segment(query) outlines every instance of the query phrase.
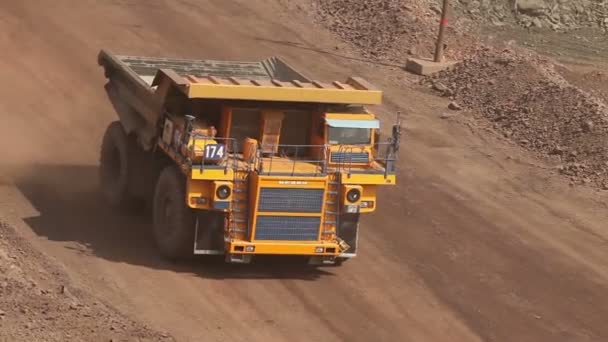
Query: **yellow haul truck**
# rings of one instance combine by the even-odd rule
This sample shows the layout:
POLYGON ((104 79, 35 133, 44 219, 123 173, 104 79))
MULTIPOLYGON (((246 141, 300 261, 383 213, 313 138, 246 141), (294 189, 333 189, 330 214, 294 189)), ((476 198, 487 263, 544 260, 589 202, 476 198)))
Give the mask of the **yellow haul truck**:
POLYGON ((394 125, 392 136, 384 143, 379 141, 379 120, 363 106, 381 104, 382 93, 362 78, 351 77, 345 82, 328 83, 311 80, 275 57, 258 62, 196 60, 119 56, 102 50, 97 58, 108 80, 105 90, 120 119, 110 124, 103 138, 100 161, 101 192, 111 205, 124 208, 145 200, 152 205, 154 237, 160 251, 166 258, 175 259, 200 254, 224 254, 227 262, 249 263, 254 255, 305 255, 311 264, 340 264, 358 253, 359 215, 373 212, 377 206, 376 190, 378 185, 395 185, 395 159, 399 145, 400 124, 394 125))

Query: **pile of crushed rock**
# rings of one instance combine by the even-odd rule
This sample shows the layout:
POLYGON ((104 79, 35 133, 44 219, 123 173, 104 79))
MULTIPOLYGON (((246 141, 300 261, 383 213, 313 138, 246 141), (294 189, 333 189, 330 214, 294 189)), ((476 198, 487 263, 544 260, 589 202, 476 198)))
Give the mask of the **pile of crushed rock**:
POLYGON ((539 57, 525 56, 510 50, 497 51, 490 48, 482 48, 472 57, 460 63, 453 68, 435 75, 423 81, 445 96, 487 120, 506 137, 526 148, 557 161, 561 172, 569 177, 572 183, 580 184, 587 183, 608 190, 608 108, 603 102, 565 81, 554 69, 550 62, 539 57))
MULTIPOLYGON (((435 48, 434 43, 436 39, 441 9, 437 2, 432 0, 368 0, 364 1, 354 0, 313 0, 311 5, 313 17, 317 23, 325 27, 345 41, 358 48, 366 58, 403 63, 404 57, 413 56, 432 56, 435 48)), ((467 35, 459 33, 453 26, 449 26, 446 34, 451 45, 461 47, 466 46, 462 42, 471 40, 467 35)), ((450 58, 458 59, 465 54, 464 48, 454 49, 447 48, 446 55, 450 58)))

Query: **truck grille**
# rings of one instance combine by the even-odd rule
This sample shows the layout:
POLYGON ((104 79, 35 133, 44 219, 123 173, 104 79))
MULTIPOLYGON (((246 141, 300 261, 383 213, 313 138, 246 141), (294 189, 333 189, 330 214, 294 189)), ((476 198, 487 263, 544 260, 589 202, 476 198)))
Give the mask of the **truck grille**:
POLYGON ((273 240, 296 241, 314 241, 318 239, 319 228, 321 219, 320 217, 305 217, 283 216, 258 216, 255 231, 255 240, 273 240))
POLYGON ((331 152, 331 163, 345 163, 347 164, 352 163, 369 163, 369 152, 331 152))
POLYGON ((281 188, 260 188, 258 212, 284 212, 307 213, 322 213, 324 190, 322 189, 281 188))

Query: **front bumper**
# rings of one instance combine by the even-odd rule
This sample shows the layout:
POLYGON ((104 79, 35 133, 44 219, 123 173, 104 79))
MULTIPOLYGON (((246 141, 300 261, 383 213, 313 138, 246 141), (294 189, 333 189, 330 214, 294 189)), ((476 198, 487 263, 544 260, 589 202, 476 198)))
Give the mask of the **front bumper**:
POLYGON ((264 255, 295 255, 318 256, 339 256, 342 252, 339 244, 335 242, 318 241, 316 242, 305 242, 269 241, 256 241, 250 242, 246 241, 234 240, 228 243, 227 251, 231 254, 264 255))

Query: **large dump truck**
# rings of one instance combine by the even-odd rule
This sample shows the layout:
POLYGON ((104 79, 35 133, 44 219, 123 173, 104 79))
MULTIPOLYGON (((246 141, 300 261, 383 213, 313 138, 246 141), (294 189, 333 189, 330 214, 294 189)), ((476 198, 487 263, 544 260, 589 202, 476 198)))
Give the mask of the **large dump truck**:
POLYGON ((358 253, 359 215, 374 212, 378 204, 376 192, 379 185, 395 185, 395 161, 399 144, 400 124, 393 126, 392 135, 384 142, 379 141, 379 120, 365 106, 381 104, 383 93, 362 78, 352 77, 344 82, 322 82, 309 79, 277 57, 255 62, 174 59, 116 55, 102 49, 97 57, 108 81, 104 88, 120 119, 109 124, 103 139, 100 160, 100 183, 104 198, 115 207, 128 208, 137 203, 151 203, 154 237, 161 254, 170 259, 217 254, 225 255, 227 262, 248 263, 256 255, 305 255, 311 264, 340 264, 358 253))

